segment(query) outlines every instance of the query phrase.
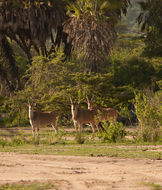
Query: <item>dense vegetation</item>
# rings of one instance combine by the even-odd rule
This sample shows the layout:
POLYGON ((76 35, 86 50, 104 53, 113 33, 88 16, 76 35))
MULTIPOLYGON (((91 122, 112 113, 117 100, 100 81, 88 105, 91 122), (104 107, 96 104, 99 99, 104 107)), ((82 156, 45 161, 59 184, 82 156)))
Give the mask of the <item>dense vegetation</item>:
MULTIPOLYGON (((17 125, 21 126, 28 125, 28 115, 26 103, 30 101, 37 103, 36 109, 41 110, 55 110, 60 113, 59 126, 72 126, 71 118, 69 97, 79 101, 81 106, 87 108, 86 95, 95 97, 95 105, 102 107, 114 107, 120 110, 121 117, 134 122, 132 117, 136 114, 138 119, 139 129, 138 140, 147 141, 159 141, 161 136, 162 116, 162 108, 161 104, 162 96, 162 59, 161 46, 162 38, 161 34, 162 24, 161 16, 162 10, 162 2, 159 0, 149 0, 143 1, 138 5, 136 1, 122 0, 118 1, 110 0, 75 0, 66 2, 59 0, 43 0, 45 1, 29 0, 6 1, 0 0, 0 79, 1 83, 0 96, 0 118, 1 126, 8 126, 17 125), (135 105, 136 111, 133 108, 133 116, 130 112, 130 106, 135 105), (139 22, 139 26, 135 23, 139 22), (125 17, 128 10, 128 15, 125 17)), ((104 133, 102 138, 110 138, 110 141, 114 138, 111 131, 107 137, 104 133)), ((116 124, 114 128, 119 131, 119 125, 116 124)))

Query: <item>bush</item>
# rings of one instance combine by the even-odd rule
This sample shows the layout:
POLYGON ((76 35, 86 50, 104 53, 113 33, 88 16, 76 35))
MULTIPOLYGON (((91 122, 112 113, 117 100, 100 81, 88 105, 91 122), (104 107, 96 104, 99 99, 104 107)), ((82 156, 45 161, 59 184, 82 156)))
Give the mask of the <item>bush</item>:
POLYGON ((81 136, 81 133, 78 132, 77 134, 76 132, 76 136, 75 139, 78 144, 84 144, 85 140, 86 139, 81 136))
POLYGON ((125 128, 124 127, 122 123, 116 122, 115 123, 111 122, 110 123, 109 125, 107 122, 105 122, 101 125, 103 125, 104 130, 101 132, 100 137, 103 142, 108 141, 108 142, 112 142, 116 143, 117 142, 121 142, 124 138, 126 134, 125 128))
POLYGON ((160 105, 160 96, 158 96, 154 94, 150 91, 145 91, 147 92, 144 92, 136 94, 135 98, 135 102, 136 112, 139 124, 138 134, 137 136, 138 140, 141 140, 145 142, 154 142, 159 141, 161 136, 162 136, 162 108, 160 105))
POLYGON ((0 139, 0 144, 3 148, 9 144, 8 140, 4 139, 0 139))
POLYGON ((65 144, 65 142, 63 138, 61 138, 65 135, 65 131, 63 130, 59 130, 59 132, 57 134, 53 131, 49 131, 46 135, 43 140, 40 140, 40 143, 44 144, 53 145, 58 143, 61 144, 65 144))
POLYGON ((21 136, 17 136, 13 138, 12 141, 12 145, 14 146, 18 146, 21 145, 19 146, 26 144, 27 143, 24 138, 21 137, 21 136))

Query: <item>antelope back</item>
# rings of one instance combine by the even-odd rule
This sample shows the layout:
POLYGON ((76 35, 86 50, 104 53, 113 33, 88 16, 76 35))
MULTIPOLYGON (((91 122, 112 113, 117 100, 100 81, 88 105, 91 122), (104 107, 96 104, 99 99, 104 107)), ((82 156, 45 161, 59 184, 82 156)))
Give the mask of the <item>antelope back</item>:
POLYGON ((118 116, 118 115, 117 111, 113 108, 104 108, 103 110, 102 119, 105 120, 110 120, 110 119, 114 121, 116 121, 118 116))
POLYGON ((40 125, 42 125, 55 124, 55 122, 57 118, 58 114, 57 116, 57 113, 53 112, 42 112, 34 111, 33 118, 33 123, 40 125))
POLYGON ((118 116, 118 115, 117 111, 113 108, 105 108, 93 107, 93 104, 91 100, 90 102, 88 98, 87 102, 89 111, 90 110, 93 110, 97 116, 100 121, 104 120, 108 120, 113 119, 111 120, 116 121, 118 116))
POLYGON ((94 111, 86 109, 80 108, 78 103, 73 103, 72 101, 71 105, 72 119, 80 123, 80 124, 84 124, 92 122, 94 122, 94 118, 95 116, 94 111))
POLYGON ((42 112, 38 111, 34 111, 34 105, 30 103, 29 106, 29 118, 31 123, 37 125, 42 125, 55 124, 55 122, 57 118, 58 114, 55 112, 50 111, 42 112))
POLYGON ((95 120, 96 112, 93 111, 95 110, 91 110, 80 108, 78 110, 78 114, 77 119, 79 123, 84 124, 91 123, 95 123, 95 120))

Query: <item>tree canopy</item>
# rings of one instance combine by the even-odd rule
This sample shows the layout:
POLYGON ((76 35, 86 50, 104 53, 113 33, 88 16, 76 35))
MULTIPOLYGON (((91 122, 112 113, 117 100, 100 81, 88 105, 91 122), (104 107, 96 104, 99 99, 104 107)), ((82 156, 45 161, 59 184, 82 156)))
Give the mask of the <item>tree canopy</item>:
POLYGON ((146 45, 146 52, 151 55, 153 55, 162 56, 162 1, 160 0, 145 0, 147 1, 142 1, 139 3, 142 11, 138 18, 138 21, 141 26, 141 30, 144 31, 146 31, 146 37, 145 41, 146 45))
MULTIPOLYGON (((79 100, 82 106, 86 107, 85 98, 86 94, 91 97, 93 94, 96 100, 95 104, 104 107, 114 107, 119 108, 133 101, 134 96, 134 92, 147 88, 151 88, 154 92, 159 91, 162 85, 161 74, 161 58, 149 58, 144 53, 147 49, 152 57, 156 53, 161 56, 161 43, 162 39, 161 32, 161 2, 157 0, 153 1, 140 1, 142 11, 138 18, 139 24, 142 26, 143 36, 131 33, 129 29, 123 34, 116 30, 117 23, 119 23, 122 16, 126 14, 128 8, 131 4, 131 0, 72 0, 68 1, 60 0, 0 0, 0 100, 1 107, 0 112, 10 112, 10 120, 14 123, 19 115, 26 113, 26 108, 24 104, 29 98, 37 103, 40 110, 57 110, 63 114, 64 110, 69 115, 69 96, 79 100)), ((136 15, 130 11, 131 19, 136 15)), ((134 1, 131 6, 136 6, 134 1)))
POLYGON ((50 0, 18 0, 14 1, 8 0, 1 0, 0 5, 0 32, 7 37, 16 42, 25 53, 28 59, 31 61, 33 55, 32 50, 34 49, 37 54, 47 56, 54 51, 55 47, 60 46, 62 42, 64 45, 66 55, 70 55, 72 47, 79 53, 81 49, 76 46, 76 41, 78 41, 78 44, 85 39, 87 40, 84 46, 88 52, 85 54, 85 58, 89 61, 92 66, 88 67, 88 71, 97 71, 97 68, 93 66, 98 64, 96 62, 100 61, 100 59, 93 56, 91 50, 93 46, 97 46, 98 54, 101 58, 101 54, 105 55, 105 54, 109 55, 116 37, 114 28, 115 20, 119 19, 121 12, 126 13, 126 10, 131 1, 127 0, 122 0, 118 1, 106 0, 108 1, 102 0, 95 1, 83 0, 79 1, 75 0, 71 1, 55 0, 56 1, 50 0), (76 28, 81 21, 84 26, 85 32, 89 30, 86 39, 85 37, 85 33, 81 34, 83 30, 81 24, 77 31, 76 28), (48 39, 50 39, 50 48, 47 44, 48 39), (87 28, 91 28, 86 25, 92 26, 91 31, 87 28), (79 11, 83 14, 77 15, 79 11), (105 48, 103 42, 105 40, 105 48), (108 31, 106 33, 106 27, 108 31), (80 35, 82 36, 80 39, 80 35), (69 39, 67 42, 67 38, 69 39))

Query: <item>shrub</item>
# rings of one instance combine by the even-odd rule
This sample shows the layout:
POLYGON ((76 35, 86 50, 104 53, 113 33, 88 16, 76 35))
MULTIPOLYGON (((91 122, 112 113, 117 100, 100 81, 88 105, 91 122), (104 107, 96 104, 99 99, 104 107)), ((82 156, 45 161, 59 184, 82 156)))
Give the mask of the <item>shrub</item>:
POLYGON ((15 136, 12 140, 12 145, 13 145, 17 146, 26 144, 26 141, 24 140, 25 139, 20 136, 15 136))
POLYGON ((63 128, 62 130, 58 130, 60 131, 56 134, 54 131, 49 131, 46 135, 43 140, 40 140, 40 143, 45 144, 53 145, 58 143, 61 144, 65 144, 65 142, 63 138, 62 138, 65 134, 65 132, 63 128))
POLYGON ((125 128, 124 127, 122 123, 116 122, 115 123, 111 122, 110 123, 110 124, 105 121, 105 123, 104 121, 102 125, 104 129, 101 133, 100 136, 100 137, 103 142, 108 141, 108 142, 112 142, 116 143, 117 142, 121 142, 124 138, 126 134, 125 128))
POLYGON ((75 139, 78 144, 84 144, 85 140, 86 139, 81 136, 81 133, 78 132, 77 134, 76 132, 76 136, 75 139))
POLYGON ((0 144, 3 148, 7 145, 9 144, 8 140, 4 139, 0 139, 0 144))
POLYGON ((162 108, 160 105, 160 96, 158 96, 154 94, 150 91, 145 91, 147 92, 141 92, 135 95, 135 102, 136 112, 139 124, 138 134, 137 136, 138 140, 141 140, 145 142, 154 142, 160 140, 161 135, 162 135, 162 112, 162 108))

